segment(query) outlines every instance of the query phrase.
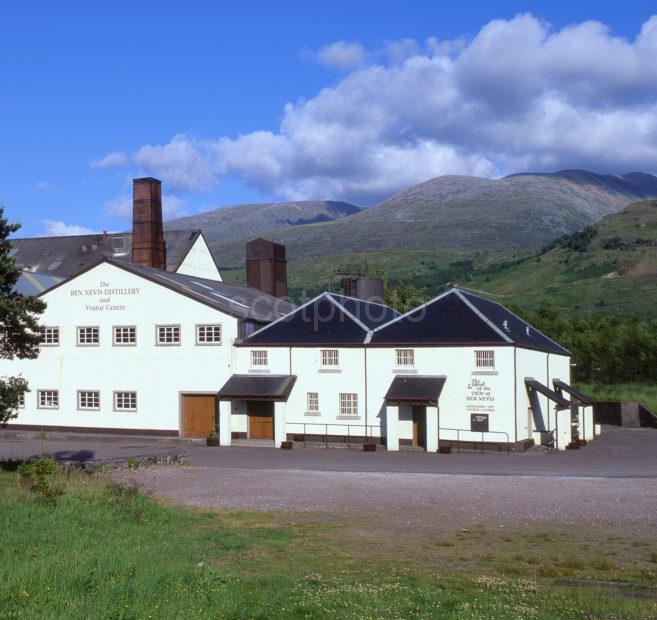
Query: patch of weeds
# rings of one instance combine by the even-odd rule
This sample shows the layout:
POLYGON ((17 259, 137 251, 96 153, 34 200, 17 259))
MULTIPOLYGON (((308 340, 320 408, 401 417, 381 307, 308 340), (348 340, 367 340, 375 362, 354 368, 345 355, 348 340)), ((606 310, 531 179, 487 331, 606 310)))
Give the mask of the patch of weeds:
POLYGON ((153 507, 154 502, 151 494, 142 492, 136 482, 125 483, 112 481, 107 481, 105 487, 105 497, 108 503, 115 505, 124 514, 128 515, 136 521, 147 521, 147 512, 153 507))
POLYGON ((138 469, 140 464, 138 459, 134 457, 129 457, 127 461, 127 468, 130 470, 134 470, 138 469))
POLYGON ((20 464, 17 469, 18 475, 19 485, 35 493, 40 501, 48 505, 55 505, 57 497, 63 494, 63 487, 55 483, 55 477, 59 470, 58 466, 52 458, 42 457, 20 464))

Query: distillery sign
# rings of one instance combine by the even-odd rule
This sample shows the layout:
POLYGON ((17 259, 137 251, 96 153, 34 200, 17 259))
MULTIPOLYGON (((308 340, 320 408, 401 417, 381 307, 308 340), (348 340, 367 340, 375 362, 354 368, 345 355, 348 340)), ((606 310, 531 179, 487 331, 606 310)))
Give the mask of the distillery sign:
POLYGON ((72 289, 70 292, 72 297, 84 299, 85 303, 85 310, 94 312, 115 311, 126 311, 125 297, 139 295, 141 289, 134 287, 112 287, 110 283, 100 281, 98 288, 80 289, 72 289))

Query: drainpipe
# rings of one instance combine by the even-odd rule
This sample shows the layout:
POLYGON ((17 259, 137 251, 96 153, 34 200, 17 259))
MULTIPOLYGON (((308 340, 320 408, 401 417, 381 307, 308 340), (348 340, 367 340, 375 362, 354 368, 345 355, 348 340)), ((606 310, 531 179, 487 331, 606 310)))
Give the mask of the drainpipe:
MULTIPOLYGON (((515 441, 517 445, 518 439, 518 430, 517 411, 518 407, 517 380, 517 348, 518 347, 514 346, 513 351, 514 357, 513 361, 514 365, 514 419, 515 441)), ((531 435, 529 427, 528 429, 528 436, 531 435)))
POLYGON ((367 360, 367 348, 365 347, 363 348, 364 354, 364 384, 365 416, 365 438, 367 443, 368 429, 368 383, 367 360))

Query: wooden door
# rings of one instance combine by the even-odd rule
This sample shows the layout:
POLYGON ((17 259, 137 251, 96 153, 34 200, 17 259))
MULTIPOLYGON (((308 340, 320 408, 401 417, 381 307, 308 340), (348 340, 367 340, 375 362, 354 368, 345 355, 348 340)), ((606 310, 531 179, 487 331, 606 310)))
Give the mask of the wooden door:
POLYGON ((182 434, 186 437, 205 437, 212 431, 216 431, 216 398, 212 395, 206 395, 186 394, 182 396, 182 434))
POLYGON ((413 445, 414 446, 426 447, 426 442, 425 438, 426 434, 426 411, 424 406, 413 406, 412 411, 413 445))
POLYGON ((273 440, 274 434, 273 424, 274 420, 274 403, 269 401, 249 401, 247 405, 247 409, 249 425, 249 438, 254 439, 264 439, 273 440))

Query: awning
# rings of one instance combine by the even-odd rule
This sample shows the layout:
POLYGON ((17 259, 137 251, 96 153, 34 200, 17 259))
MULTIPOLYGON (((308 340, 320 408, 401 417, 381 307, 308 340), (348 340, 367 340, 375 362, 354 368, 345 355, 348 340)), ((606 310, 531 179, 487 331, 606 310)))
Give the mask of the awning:
POLYGON ((556 403, 558 409, 565 409, 570 407, 570 402, 560 394, 552 390, 538 381, 532 378, 525 378, 525 383, 528 391, 534 390, 542 394, 556 403))
POLYGON ((446 376, 417 376, 401 375, 394 378, 385 396, 386 402, 398 402, 409 403, 413 402, 436 405, 446 380, 446 376))
POLYGON ((563 391, 567 393, 571 396, 571 400, 580 402, 583 404, 593 404, 594 400, 589 397, 570 385, 560 380, 556 379, 552 381, 557 392, 563 391))
POLYGON ((254 400, 287 401, 297 378, 295 375, 236 375, 231 376, 217 394, 218 400, 254 400))

